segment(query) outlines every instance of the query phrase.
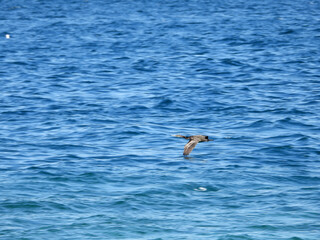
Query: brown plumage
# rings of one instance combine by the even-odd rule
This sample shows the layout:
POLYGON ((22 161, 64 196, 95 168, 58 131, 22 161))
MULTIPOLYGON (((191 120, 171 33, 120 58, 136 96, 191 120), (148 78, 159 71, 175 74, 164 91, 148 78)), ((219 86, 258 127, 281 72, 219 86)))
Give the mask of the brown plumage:
POLYGON ((208 138, 208 136, 200 135, 188 136, 176 135, 172 135, 175 137, 179 137, 184 138, 189 140, 189 142, 185 145, 183 155, 189 155, 191 152, 199 142, 204 142, 213 141, 213 140, 208 138))

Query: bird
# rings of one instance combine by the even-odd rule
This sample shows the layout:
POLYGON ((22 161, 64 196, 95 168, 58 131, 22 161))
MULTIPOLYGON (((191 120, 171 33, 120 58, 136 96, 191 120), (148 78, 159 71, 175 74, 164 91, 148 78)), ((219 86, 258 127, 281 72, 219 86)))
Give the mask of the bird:
POLYGON ((190 141, 185 145, 183 155, 186 156, 190 154, 191 152, 199 142, 204 142, 213 141, 213 139, 209 139, 209 137, 208 136, 200 135, 187 136, 177 135, 171 135, 175 137, 176 137, 184 138, 190 141))

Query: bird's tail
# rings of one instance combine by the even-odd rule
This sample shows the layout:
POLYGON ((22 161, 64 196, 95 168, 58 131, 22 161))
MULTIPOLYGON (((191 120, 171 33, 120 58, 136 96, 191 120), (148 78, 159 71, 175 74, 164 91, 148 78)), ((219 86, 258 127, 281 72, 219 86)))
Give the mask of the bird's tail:
POLYGON ((171 136, 183 138, 187 139, 187 137, 186 136, 178 135, 173 135, 171 136))

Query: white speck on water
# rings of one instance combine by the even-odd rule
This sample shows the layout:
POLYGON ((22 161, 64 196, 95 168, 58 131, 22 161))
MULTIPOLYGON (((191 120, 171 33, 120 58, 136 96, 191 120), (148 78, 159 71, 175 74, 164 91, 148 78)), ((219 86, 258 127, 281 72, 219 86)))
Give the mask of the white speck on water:
POLYGON ((207 191, 207 188, 201 187, 194 189, 196 191, 207 191))
POLYGON ((5 35, 6 39, 10 39, 10 35, 8 34, 5 35))

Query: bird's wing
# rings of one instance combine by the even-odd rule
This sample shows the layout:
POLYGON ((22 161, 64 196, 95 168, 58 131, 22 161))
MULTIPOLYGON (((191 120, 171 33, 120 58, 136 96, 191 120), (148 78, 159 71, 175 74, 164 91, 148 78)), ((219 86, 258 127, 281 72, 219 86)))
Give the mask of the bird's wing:
POLYGON ((191 152, 195 147, 199 141, 197 140, 191 140, 185 145, 183 155, 189 155, 191 152))
POLYGON ((178 135, 171 135, 175 137, 186 138, 186 136, 178 135))

